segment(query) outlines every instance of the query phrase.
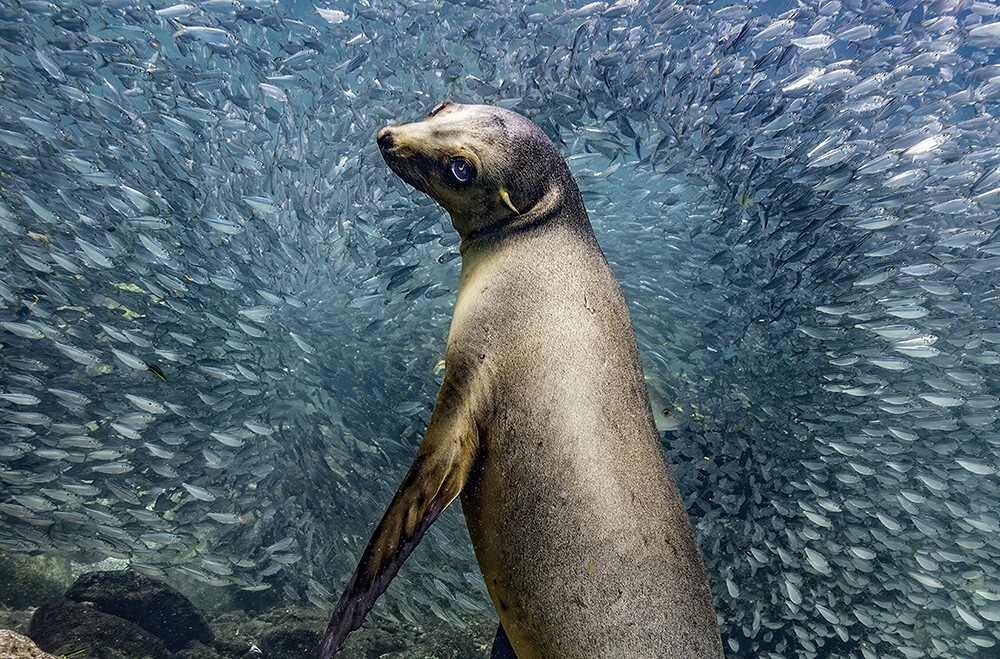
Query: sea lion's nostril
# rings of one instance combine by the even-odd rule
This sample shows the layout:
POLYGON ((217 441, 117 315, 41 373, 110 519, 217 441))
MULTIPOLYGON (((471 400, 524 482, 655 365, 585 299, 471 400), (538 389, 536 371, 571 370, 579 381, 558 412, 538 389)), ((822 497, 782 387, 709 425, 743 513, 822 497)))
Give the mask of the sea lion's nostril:
POLYGON ((381 150, 393 146, 394 142, 393 134, 389 128, 383 128, 377 135, 377 144, 381 150))

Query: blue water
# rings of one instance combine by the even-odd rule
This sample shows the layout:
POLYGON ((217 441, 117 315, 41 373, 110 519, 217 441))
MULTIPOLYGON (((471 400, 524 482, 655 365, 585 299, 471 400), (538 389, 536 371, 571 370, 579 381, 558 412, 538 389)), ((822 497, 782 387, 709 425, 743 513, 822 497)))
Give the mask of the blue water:
MULTIPOLYGON (((442 100, 501 104, 531 117, 556 142, 577 178, 596 232, 629 302, 655 407, 670 411, 661 434, 706 557, 725 642, 733 657, 992 657, 1000 611, 997 470, 1000 254, 1000 8, 989 2, 639 3, 331 3, 315 6, 310 3, 5 3, 0 13, 0 549, 11 555, 46 553, 85 562, 111 557, 148 574, 323 609, 332 606, 413 456, 436 393, 458 273, 458 238, 441 209, 391 176, 373 145, 383 125, 417 119, 442 100)), ((431 616, 457 628, 492 612, 458 510, 440 518, 372 614, 372 620, 413 625, 431 616)))

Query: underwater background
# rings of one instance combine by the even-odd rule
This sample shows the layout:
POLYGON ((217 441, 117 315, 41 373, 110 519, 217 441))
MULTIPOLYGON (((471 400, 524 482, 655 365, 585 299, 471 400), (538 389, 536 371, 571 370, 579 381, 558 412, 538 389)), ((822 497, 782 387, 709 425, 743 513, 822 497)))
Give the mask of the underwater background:
MULTIPOLYGON (((458 237, 441 209, 394 178, 378 154, 373 137, 381 126, 418 119, 442 100, 496 104, 528 115, 556 142, 580 185, 595 231, 628 300, 663 441, 706 559, 727 652, 733 657, 994 657, 1000 626, 1000 4, 985 1, 669 2, 296 2, 212 0, 177 3, 10 0, 0 6, 0 548, 8 565, 30 555, 72 560, 76 572, 111 565, 172 583, 208 606, 262 616, 298 607, 319 631, 416 451, 443 373, 443 354, 459 270, 458 237)), ((444 630, 438 656, 485 656, 496 621, 457 506, 435 524, 365 623, 372 628, 444 630), (453 638, 486 639, 463 655, 453 638)))

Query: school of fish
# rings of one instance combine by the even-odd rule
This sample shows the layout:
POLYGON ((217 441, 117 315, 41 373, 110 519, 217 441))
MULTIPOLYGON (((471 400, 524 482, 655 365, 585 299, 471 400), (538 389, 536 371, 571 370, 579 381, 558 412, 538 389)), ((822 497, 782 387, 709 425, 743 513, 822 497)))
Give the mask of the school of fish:
MULTIPOLYGON (((381 163, 373 137, 383 125, 416 119, 442 100, 495 103, 530 116, 559 144, 577 178, 599 238, 629 301, 662 435, 705 554, 727 650, 733 657, 986 657, 1000 634, 1000 4, 981 0, 678 3, 661 0, 489 3, 479 0, 350 2, 13 0, 0 6, 0 550, 9 555, 52 553, 84 561, 118 557, 143 572, 330 608, 411 459, 434 401, 458 274, 458 237, 434 202, 404 188, 381 163)), ((458 511, 438 521, 372 616, 412 625, 433 614, 456 626, 492 612, 458 511)))

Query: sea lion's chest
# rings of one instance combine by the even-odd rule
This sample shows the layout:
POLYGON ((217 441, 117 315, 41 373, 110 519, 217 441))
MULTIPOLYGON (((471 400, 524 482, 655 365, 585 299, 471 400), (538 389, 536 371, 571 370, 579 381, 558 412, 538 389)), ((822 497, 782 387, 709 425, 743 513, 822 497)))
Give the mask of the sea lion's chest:
POLYGON ((619 289, 602 256, 564 236, 546 235, 527 240, 512 241, 489 251, 463 254, 463 271, 450 329, 446 359, 450 367, 478 369, 492 361, 492 369, 530 368, 532 360, 547 360, 558 354, 558 363, 568 364, 600 357, 590 349, 616 350, 618 346, 608 345, 607 337, 631 336, 631 328, 619 289))

